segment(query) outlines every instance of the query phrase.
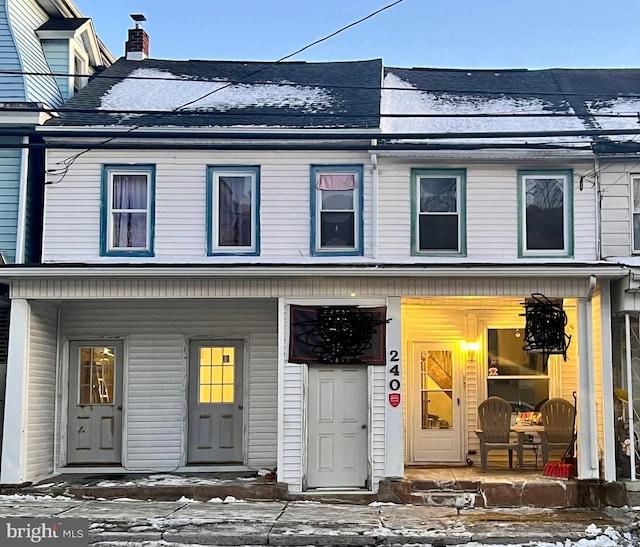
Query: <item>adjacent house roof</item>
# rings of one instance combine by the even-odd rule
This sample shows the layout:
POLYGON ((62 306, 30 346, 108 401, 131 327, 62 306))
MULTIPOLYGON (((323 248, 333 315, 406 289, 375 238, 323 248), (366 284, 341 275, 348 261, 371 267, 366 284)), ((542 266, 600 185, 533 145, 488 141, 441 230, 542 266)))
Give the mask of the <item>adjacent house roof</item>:
POLYGON ((86 23, 91 19, 85 18, 79 18, 67 19, 58 18, 54 19, 50 19, 38 28, 37 31, 43 31, 47 30, 54 31, 71 31, 76 30, 86 23))
POLYGON ((606 130, 640 130, 638 115, 640 111, 640 69, 558 69, 536 70, 466 70, 411 68, 385 68, 382 98, 381 133, 427 134, 450 133, 453 139, 431 139, 431 143, 468 144, 489 141, 493 144, 554 144, 564 146, 590 146, 594 143, 623 143, 632 140, 636 135, 602 135, 510 136, 498 135, 505 132, 529 133, 562 132, 570 133, 606 130), (499 134, 492 137, 485 136, 479 139, 468 139, 467 133, 499 134))
POLYGON ((297 62, 270 63, 226 61, 174 61, 150 59, 135 61, 121 59, 98 75, 60 110, 60 116, 48 125, 95 127, 191 127, 342 128, 377 129, 379 124, 381 60, 315 63, 297 62))

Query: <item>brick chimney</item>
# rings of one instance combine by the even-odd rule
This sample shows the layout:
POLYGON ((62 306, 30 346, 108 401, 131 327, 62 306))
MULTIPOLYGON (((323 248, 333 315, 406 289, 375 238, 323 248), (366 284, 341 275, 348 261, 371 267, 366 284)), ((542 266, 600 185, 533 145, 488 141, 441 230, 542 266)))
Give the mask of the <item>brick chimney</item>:
POLYGON ((128 30, 128 39, 125 45, 126 60, 143 60, 149 57, 149 37, 145 30, 141 26, 141 22, 146 20, 145 16, 141 14, 132 14, 131 17, 135 22, 135 28, 128 30))

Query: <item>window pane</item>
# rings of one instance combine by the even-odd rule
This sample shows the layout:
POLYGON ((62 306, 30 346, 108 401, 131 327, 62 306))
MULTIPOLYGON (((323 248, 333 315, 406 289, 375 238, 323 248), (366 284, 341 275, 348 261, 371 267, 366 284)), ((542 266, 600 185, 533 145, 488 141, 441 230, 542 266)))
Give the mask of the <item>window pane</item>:
POLYGON ((488 396, 496 396, 501 397, 511 403, 513 412, 521 412, 538 410, 542 403, 549 399, 549 382, 548 378, 534 379, 510 379, 488 378, 488 396))
POLYGON ((113 248, 147 248, 147 213, 113 213, 113 248))
POLYGON ((106 404, 113 404, 113 398, 115 382, 115 348, 111 347, 101 347, 86 347, 80 348, 80 389, 79 404, 83 405, 106 404))
POLYGON ((633 214, 633 232, 634 250, 640 250, 640 214, 633 214))
POLYGON ((422 393, 422 420, 421 429, 453 429, 453 413, 452 392, 448 391, 431 391, 422 393))
POLYGON ((252 177, 246 176, 232 176, 226 175, 219 177, 218 194, 219 203, 218 220, 218 246, 252 246, 252 177))
POLYGON ((322 205, 322 210, 353 210, 353 191, 321 191, 322 205))
POLYGON ((640 178, 633 178, 633 212, 640 212, 640 178))
POLYGON ((420 212, 457 212, 457 178, 442 178, 431 177, 420 179, 420 212))
POLYGON ((495 368, 497 370, 489 370, 489 375, 505 376, 520 375, 546 375, 544 368, 544 360, 542 354, 530 353, 523 349, 524 328, 522 329, 488 329, 487 333, 489 369, 495 368))
POLYGON ((333 213, 323 212, 321 215, 321 246, 335 248, 354 248, 355 244, 354 223, 354 213, 350 212, 333 213))
POLYGON ((141 175, 113 175, 112 205, 113 209, 147 209, 147 174, 141 175))
POLYGON ((531 250, 564 250, 564 178, 551 179, 529 178, 526 181, 526 249, 531 250))
POLYGON ((419 220, 419 250, 447 250, 458 251, 458 215, 420 215, 419 220))

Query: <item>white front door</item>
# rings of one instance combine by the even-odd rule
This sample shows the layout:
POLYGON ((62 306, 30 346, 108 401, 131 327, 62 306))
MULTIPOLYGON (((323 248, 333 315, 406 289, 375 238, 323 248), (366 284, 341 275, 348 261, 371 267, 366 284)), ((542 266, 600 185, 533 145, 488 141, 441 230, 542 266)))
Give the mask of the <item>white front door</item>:
POLYGON ((122 433, 122 375, 123 345, 121 341, 98 342, 70 342, 69 395, 68 408, 67 464, 112 464, 119 465, 121 461, 122 433))
POLYGON ((368 374, 366 365, 344 366, 309 366, 307 488, 365 488, 369 477, 368 454, 368 374))
POLYGON ((454 344, 442 344, 414 343, 412 347, 409 388, 410 392, 411 456, 412 462, 419 463, 462 462, 462 404, 459 386, 460 366, 454 344))

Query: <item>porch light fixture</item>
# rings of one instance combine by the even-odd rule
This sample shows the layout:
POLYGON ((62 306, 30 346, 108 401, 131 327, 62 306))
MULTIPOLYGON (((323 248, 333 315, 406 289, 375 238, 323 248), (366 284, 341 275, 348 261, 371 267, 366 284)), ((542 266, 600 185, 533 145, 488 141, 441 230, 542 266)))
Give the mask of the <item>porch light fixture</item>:
POLYGON ((566 353, 572 338, 564 332, 568 321, 562 306, 562 300, 552 300, 539 293, 535 293, 522 304, 525 309, 524 315, 526 320, 523 349, 529 353, 543 354, 544 368, 546 370, 549 356, 553 354, 562 355, 566 362, 566 353))
POLYGON ((480 343, 476 341, 463 341, 462 345, 463 349, 467 352, 467 357, 469 361, 475 361, 476 353, 480 348, 480 343))

